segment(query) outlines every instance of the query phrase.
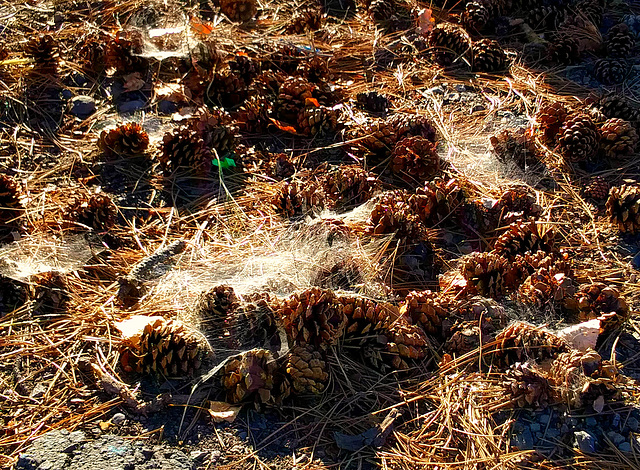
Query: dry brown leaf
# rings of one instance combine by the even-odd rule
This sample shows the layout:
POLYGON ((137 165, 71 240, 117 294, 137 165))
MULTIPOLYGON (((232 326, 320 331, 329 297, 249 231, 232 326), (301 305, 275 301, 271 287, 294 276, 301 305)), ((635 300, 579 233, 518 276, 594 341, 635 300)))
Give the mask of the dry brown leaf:
POLYGON ((214 401, 210 401, 208 411, 215 423, 227 422, 231 423, 234 422, 238 414, 242 407, 240 406, 235 406, 225 402, 214 401))

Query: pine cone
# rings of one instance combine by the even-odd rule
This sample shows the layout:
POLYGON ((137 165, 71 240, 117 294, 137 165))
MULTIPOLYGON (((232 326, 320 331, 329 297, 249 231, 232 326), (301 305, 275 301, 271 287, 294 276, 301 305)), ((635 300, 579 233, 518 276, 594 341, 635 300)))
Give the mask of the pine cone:
POLYGON ((261 71, 261 66, 259 61, 245 54, 236 54, 233 59, 229 60, 228 64, 230 71, 242 79, 246 86, 249 86, 260 73, 261 71))
POLYGON ((409 184, 421 183, 433 176, 437 175, 441 168, 441 160, 436 150, 436 144, 423 137, 417 136, 405 138, 396 144, 391 155, 391 169, 394 174, 398 175, 409 184))
POLYGON ((558 140, 558 145, 560 153, 570 162, 580 162, 592 157, 597 150, 600 137, 600 132, 598 127, 587 114, 577 113, 569 116, 562 127, 561 134, 558 140))
POLYGON ((334 290, 352 290, 363 284, 363 279, 361 271, 357 261, 352 257, 350 257, 326 266, 321 266, 315 274, 311 281, 311 285, 334 290))
POLYGON ((543 135, 544 139, 548 142, 554 142, 559 134, 569 114, 569 112, 566 106, 560 102, 557 101, 553 102, 549 102, 540 107, 535 117, 539 128, 543 135))
POLYGON ((232 22, 246 22, 254 18, 257 13, 257 4, 256 0, 219 0, 221 12, 227 16, 232 22))
POLYGON ((493 73, 506 70, 508 63, 508 58, 505 52, 497 41, 489 39, 481 39, 473 44, 472 54, 473 54, 472 70, 476 72, 487 73, 493 73))
POLYGON ((198 316, 203 318, 218 319, 227 319, 239 306, 239 300, 235 293, 234 289, 230 286, 226 285, 219 285, 201 293, 196 302, 194 309, 198 316))
POLYGON ((258 403, 269 404, 278 399, 273 394, 276 383, 276 375, 277 365, 275 359, 269 351, 264 349, 253 349, 228 359, 224 366, 220 379, 222 387, 226 392, 226 398, 228 402, 234 404, 249 401, 254 401, 258 403))
POLYGON ((593 74, 598 81, 604 85, 613 85, 621 83, 625 80, 629 70, 629 66, 626 61, 619 59, 598 59, 594 64, 593 74))
POLYGON ((324 391, 329 380, 329 368, 321 352, 308 345, 300 346, 292 346, 286 359, 285 370, 287 375, 296 394, 319 394, 324 391))
POLYGON ((359 106, 364 109, 371 112, 378 113, 385 113, 390 106, 390 101, 388 97, 375 91, 371 91, 367 92, 358 93, 356 99, 359 106))
POLYGON ((144 153, 149 144, 149 137, 145 130, 137 123, 130 122, 119 126, 113 129, 102 131, 98 141, 98 147, 108 159, 113 159, 124 156, 132 156, 144 153))
POLYGON ((38 73, 55 75, 57 72, 59 58, 58 45, 56 40, 49 34, 41 34, 31 38, 26 44, 24 49, 25 53, 33 58, 35 62, 35 69, 38 73))
POLYGON ((604 12, 604 2, 601 0, 586 0, 576 3, 573 9, 576 13, 583 15, 597 27, 599 28, 602 23, 603 16, 604 12))
POLYGON ((492 214, 496 215, 500 226, 518 221, 532 219, 536 219, 542 214, 542 208, 536 202, 535 196, 526 185, 513 185, 502 193, 496 203, 491 209, 492 214))
POLYGON ((212 156, 210 151, 205 145, 204 141, 200 133, 187 127, 182 127, 165 133, 161 147, 162 152, 159 157, 160 164, 166 172, 172 173, 180 169, 186 169, 191 172, 206 175, 210 173, 212 165, 212 156))
POLYGON ((209 105, 220 106, 226 109, 234 108, 243 103, 248 94, 247 87, 244 80, 239 76, 232 72, 215 72, 206 88, 206 97, 209 105))
POLYGON ((583 193, 583 197, 587 198, 591 198, 599 202, 605 201, 608 197, 610 189, 609 183, 601 176, 595 176, 588 182, 584 188, 583 193))
POLYGON ((601 135, 600 148, 607 157, 615 159, 624 159, 634 153, 638 142, 638 136, 635 129, 630 122, 617 118, 613 118, 606 121, 600 128, 601 135))
POLYGON ((414 194, 410 196, 409 201, 410 207, 423 223, 428 227, 438 226, 444 223, 449 224, 455 223, 458 218, 459 213, 464 206, 465 196, 457 179, 448 179, 437 178, 425 184, 424 188, 417 188, 414 194))
POLYGON ((327 98, 331 98, 335 100, 338 95, 339 97, 339 91, 336 87, 333 91, 331 85, 325 82, 333 78, 332 71, 329 67, 328 60, 319 55, 314 55, 314 56, 300 63, 297 69, 296 73, 303 77, 310 82, 318 85, 318 97, 323 104, 326 104, 327 98))
POLYGON ((321 190, 313 184, 304 184, 296 182, 285 182, 273 198, 272 202, 276 210, 288 218, 300 216, 314 209, 323 207, 324 203, 324 195, 321 190))
POLYGON ((378 196, 369 218, 366 233, 370 235, 377 235, 395 233, 396 238, 402 242, 411 242, 415 243, 419 241, 427 238, 425 228, 418 217, 412 210, 405 200, 406 198, 401 192, 391 191, 378 196))
POLYGON ((384 158, 390 155, 397 142, 407 137, 416 136, 421 136, 435 143, 435 129, 429 119, 425 116, 408 114, 395 114, 388 118, 372 120, 370 123, 356 130, 353 137, 360 139, 359 143, 370 152, 384 158))
POLYGON ((93 33, 84 37, 77 50, 77 54, 78 60, 84 72, 87 73, 98 74, 103 72, 106 66, 106 58, 109 42, 111 39, 107 35, 100 33, 93 33))
POLYGON ((534 365, 527 362, 523 363, 517 362, 508 368, 504 376, 503 386, 512 396, 514 401, 519 407, 532 406, 538 408, 545 408, 551 399, 552 391, 549 382, 542 371, 541 371, 534 365))
POLYGON ((554 268, 539 268, 525 280, 518 289, 517 298, 524 303, 535 307, 541 309, 548 305, 556 307, 564 307, 573 303, 573 297, 576 291, 576 285, 572 278, 565 273, 554 268))
POLYGON ((530 359, 539 364, 546 360, 555 358, 560 354, 569 351, 569 347, 565 341, 559 337, 551 333, 544 330, 523 322, 515 322, 495 337, 498 344, 496 348, 496 357, 506 364, 509 365, 519 362, 524 362, 530 359))
POLYGON ((440 65, 446 66, 451 64, 457 59, 470 52, 472 45, 471 40, 467 32, 459 26, 449 23, 442 23, 435 26, 429 34, 427 45, 433 51, 434 61, 440 65))
POLYGON ((77 229, 79 225, 91 228, 100 231, 104 231, 109 229, 115 224, 117 215, 115 206, 110 197, 104 194, 93 194, 89 195, 79 195, 71 198, 63 210, 63 216, 64 220, 70 228, 77 229))
POLYGON ((593 283, 580 286, 576 295, 579 320, 584 321, 599 318, 603 330, 608 329, 612 329, 622 324, 629 318, 630 310, 626 301, 615 287, 607 286, 602 283, 593 283))
POLYGON ((508 262, 505 258, 495 253, 491 252, 480 253, 474 252, 461 258, 460 263, 462 276, 467 280, 469 290, 485 297, 499 298, 503 296, 508 286, 505 285, 505 275, 507 274, 508 262))
POLYGON ((0 174, 0 225, 11 227, 17 226, 17 219, 23 214, 24 208, 19 199, 20 191, 19 187, 14 178, 4 174, 0 174))
POLYGON ((295 11, 285 31, 290 34, 302 34, 308 31, 314 31, 319 30, 322 26, 323 19, 322 12, 316 9, 310 8, 295 11))
POLYGON ((531 9, 527 12, 526 21, 535 31, 556 30, 560 24, 564 22, 567 15, 567 11, 564 8, 552 5, 543 5, 531 9))
POLYGON ((517 254, 534 253, 541 251, 549 253, 554 252, 554 243, 555 233, 552 228, 543 226, 534 222, 519 222, 511 224, 507 230, 497 238, 494 244, 494 252, 508 259, 513 259, 517 254))
POLYGON ((269 116, 272 109, 272 104, 268 99, 262 96, 251 96, 246 100, 238 110, 236 114, 236 121, 241 130, 247 132, 256 134, 266 132, 268 127, 271 123, 269 116))
POLYGON ((610 93, 604 95, 597 100, 596 107, 608 118, 617 118, 632 122, 637 122, 640 116, 637 109, 632 106, 626 97, 614 93, 610 93))
POLYGON ((503 163, 515 162, 519 167, 524 169, 539 160, 539 154, 531 130, 522 128, 516 129, 505 129, 490 138, 490 142, 497 157, 503 163))
POLYGON ((630 57, 635 44, 635 36, 633 33, 625 23, 619 23, 609 29, 605 43, 608 57, 615 58, 621 58, 625 59, 630 57))
POLYGON ((565 33, 553 35, 547 52, 548 58, 552 62, 565 65, 569 65, 578 62, 580 59, 580 46, 578 40, 573 35, 565 33))
POLYGON ((68 282, 63 274, 53 271, 38 275, 32 280, 35 285, 33 292, 33 298, 36 303, 35 310, 42 314, 49 315, 62 313, 66 309, 66 305, 70 299, 68 282))
POLYGON ((437 293, 428 290, 424 291, 414 291, 409 293, 401 306, 400 313, 404 316, 406 315, 414 324, 419 325, 428 333, 434 335, 440 334, 443 320, 449 315, 449 309, 451 305, 451 301, 437 293))
POLYGON ((624 185, 617 187, 612 187, 606 205, 608 214, 611 222, 618 226, 619 230, 624 233, 635 234, 640 232, 640 186, 624 185))
POLYGON ((342 335, 346 326, 346 319, 333 292, 329 290, 324 290, 313 287, 298 294, 294 294, 280 304, 276 311, 277 315, 281 319, 288 337, 291 344, 304 345, 310 345, 321 350, 335 344, 342 335))
POLYGON ((203 359, 211 353, 211 348, 199 334, 182 323, 177 321, 158 318, 148 323, 145 327, 140 339, 139 350, 136 354, 139 359, 136 366, 137 373, 160 374, 166 377, 182 377, 191 376, 200 368, 203 359))
POLYGON ((378 181, 375 175, 366 171, 358 166, 352 165, 348 166, 341 166, 336 169, 325 174, 322 182, 323 192, 329 200, 328 206, 333 209, 338 208, 347 208, 361 205, 370 199, 379 186, 378 181))
POLYGON ((461 17, 461 22, 467 30, 479 32, 482 31, 495 16, 494 3, 489 0, 470 0, 466 5, 461 17))
POLYGON ((297 128, 300 134, 311 136, 321 135, 326 134, 335 130, 337 126, 337 115, 334 109, 329 108, 322 106, 305 106, 298 115, 297 120, 297 128))
POLYGON ((146 74, 149 64, 148 60, 138 55, 142 52, 142 43, 141 38, 134 38, 128 39, 119 35, 114 38, 107 41, 104 61, 107 67, 115 69, 117 75, 122 76, 137 72, 144 76, 146 74))

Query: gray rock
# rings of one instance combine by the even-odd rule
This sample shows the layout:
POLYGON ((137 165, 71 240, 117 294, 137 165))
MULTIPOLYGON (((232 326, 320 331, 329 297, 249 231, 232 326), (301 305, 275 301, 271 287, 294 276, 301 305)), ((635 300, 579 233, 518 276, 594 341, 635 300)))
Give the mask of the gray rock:
POLYGON ((92 115, 96 110, 96 105, 95 101, 92 97, 83 95, 75 96, 71 101, 71 114, 81 119, 85 119, 92 115))
POLYGON ((634 417, 630 417, 627 421, 626 425, 628 426, 631 431, 636 432, 637 432, 640 426, 639 420, 634 417))
POLYGON ((461 93, 467 91, 466 86, 462 84, 455 84, 454 87, 456 90, 457 91, 461 93))
POLYGON ((578 431, 574 433, 574 446, 581 450, 583 452, 587 452, 591 453, 595 452, 597 440, 595 436, 586 431, 578 431))
POLYGON ((140 110, 146 106, 146 102, 142 100, 132 100, 123 102, 118 105, 118 111, 123 114, 130 113, 140 110))
POLYGON ((538 420, 542 425, 546 425, 549 422, 550 416, 549 414, 541 414, 538 420))
POLYGON ((116 413, 111 419, 111 423, 118 426, 124 423, 126 419, 126 416, 122 413, 116 413))
POLYGON ((596 419, 592 417, 588 417, 585 422, 587 426, 594 427, 597 425, 597 421, 596 419))
POLYGON ((513 435, 511 439, 511 445, 520 449, 521 450, 532 450, 534 446, 533 436, 529 428, 525 428, 523 432, 513 435))
POLYGON ((541 428, 540 424, 536 423, 533 423, 529 426, 532 433, 540 432, 541 428))
POLYGON ((48 432, 34 441, 24 454, 21 455, 16 466, 16 470, 66 470, 71 459, 71 454, 85 442, 85 435, 80 431, 71 432, 64 430, 48 432))
POLYGON ((618 449, 623 452, 631 452, 631 445, 629 442, 625 441, 626 442, 623 442, 618 445, 618 449))
POLYGON ((611 426, 614 427, 614 428, 619 426, 621 418, 619 413, 615 413, 615 414, 612 420, 611 426))
POLYGON ((616 446, 625 441, 625 437, 620 434, 614 431, 610 431, 606 434, 616 446))

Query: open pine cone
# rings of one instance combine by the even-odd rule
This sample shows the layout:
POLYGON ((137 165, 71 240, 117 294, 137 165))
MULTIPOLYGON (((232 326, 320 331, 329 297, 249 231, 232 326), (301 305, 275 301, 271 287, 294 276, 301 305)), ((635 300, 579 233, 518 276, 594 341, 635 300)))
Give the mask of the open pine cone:
POLYGON ((277 211, 286 217, 298 217, 314 209, 323 207, 325 198, 321 189, 314 184, 305 184, 295 181, 291 182, 284 182, 272 199, 272 203, 277 211))
POLYGON ((164 170, 171 173, 181 169, 205 175, 211 171, 212 163, 212 156, 203 139, 200 134, 196 131, 187 127, 181 127, 181 128, 168 132, 164 135, 159 158, 160 163, 164 170))
POLYGON ((452 301, 438 293, 427 290, 425 291, 414 291, 409 293, 401 306, 400 313, 407 316, 414 324, 419 325, 428 333, 434 335, 440 335, 443 321, 450 313, 452 301))
POLYGON ((329 208, 347 208, 357 206, 369 200, 379 185, 376 176, 356 165, 351 165, 347 166, 341 166, 332 171, 326 173, 322 181, 323 191, 329 201, 329 208))
POLYGON ((561 353, 569 351, 569 347, 563 339, 545 330, 523 322, 515 322, 497 335, 496 340, 498 343, 495 354, 498 359, 509 365, 518 362, 525 362, 530 359, 539 364, 547 360, 555 358, 561 353))
POLYGON ((606 49, 608 57, 625 59, 631 56, 632 51, 635 45, 635 36, 626 23, 620 23, 610 28, 607 34, 606 43, 606 49))
POLYGON ((110 197, 104 194, 93 194, 89 195, 80 195, 72 197, 64 208, 63 213, 64 220, 69 227, 77 229, 81 226, 92 228, 99 231, 104 231, 109 229, 115 224, 117 215, 116 208, 110 197))
POLYGON ((607 212, 611 222, 618 227, 619 230, 624 233, 635 234, 640 232, 640 186, 623 184, 622 186, 611 188, 608 200, 606 204, 607 212))
POLYGON ((576 296, 579 319, 583 321, 599 318, 603 330, 613 328, 620 325, 628 319, 630 314, 630 309, 626 301, 615 287, 609 286, 602 283, 593 283, 580 286, 576 296))
POLYGON ((514 403, 520 407, 531 406, 538 408, 547 406, 552 397, 552 391, 548 380, 543 372, 538 369, 535 365, 527 362, 517 362, 509 367, 504 375, 503 384, 507 392, 511 394, 514 403))
POLYGON ((0 225, 6 226, 8 227, 17 226, 16 220, 22 215, 24 208, 19 199, 20 191, 19 187, 14 178, 4 174, 0 174, 0 225))
POLYGON ((614 93, 608 93, 600 97, 595 104, 595 107, 601 111, 606 118, 619 118, 633 123, 640 118, 640 114, 636 108, 632 106, 629 100, 625 96, 614 93))
POLYGON ((565 105, 558 101, 547 103, 541 106, 535 117, 538 127, 542 133, 543 138, 548 142, 554 142, 559 134, 568 116, 569 111, 565 105))
POLYGON ((472 70, 476 72, 493 73, 503 71, 507 68, 508 62, 508 57, 504 50, 497 41, 489 39, 481 39, 473 44, 472 53, 473 58, 472 65, 472 70))
POLYGON ((576 113, 568 117, 564 123, 558 142, 558 147, 561 154, 570 162, 580 162, 588 159, 597 151, 600 138, 600 131, 598 127, 589 115, 580 113, 576 113))
POLYGON ((460 269, 463 276, 467 281, 469 290, 486 297, 499 298, 503 296, 507 289, 505 278, 508 268, 508 260, 496 253, 490 252, 479 253, 475 252, 460 258, 460 269))
POLYGON ((145 130, 137 123, 130 122, 119 126, 113 129, 102 131, 98 141, 98 147, 107 158, 111 159, 126 156, 132 156, 142 154, 147 148, 149 144, 149 137, 145 130))
POLYGON ((276 383, 276 376, 277 364, 270 351, 263 349, 252 349, 230 358, 226 362, 220 375, 221 386, 226 392, 226 398, 229 403, 238 403, 250 401, 266 404, 273 403, 277 398, 273 393, 276 383))
POLYGON ((594 63, 593 74, 598 81, 604 85, 615 85, 623 82, 629 73, 629 64, 627 64, 625 60, 619 59, 599 59, 594 63))
POLYGON ((35 62, 35 69, 38 73, 50 75, 55 75, 57 72, 59 58, 58 45, 56 40, 49 34, 41 34, 31 38, 26 44, 24 49, 25 53, 33 58, 35 62))
POLYGON ((440 23, 433 28, 429 34, 427 45, 432 51, 435 63, 445 66, 450 65, 459 58, 470 52, 472 44, 469 35, 464 29, 457 25, 450 23, 440 23))
POLYGON ((257 13, 257 4, 256 0, 219 0, 220 9, 232 22, 246 22, 252 19, 257 13))
POLYGON ((304 8, 306 9, 298 10, 295 12, 286 28, 286 32, 290 34, 302 34, 308 31, 316 31, 322 27, 323 18, 322 13, 320 10, 312 8, 304 8))
POLYGON ((534 253, 541 251, 551 253, 554 249, 554 243, 555 233, 551 227, 546 227, 533 221, 529 222, 517 222, 510 225, 507 230, 498 237, 494 244, 494 252, 509 259, 513 259, 517 254, 534 253))
POLYGON ((601 135, 600 148, 604 155, 613 159, 626 159, 634 153, 638 143, 638 136, 634 127, 630 122, 617 118, 613 118, 607 120, 600 128, 601 135))
POLYGON ((378 235, 395 233, 396 238, 402 242, 416 243, 421 240, 427 239, 426 229, 418 217, 412 210, 411 206, 406 202, 406 195, 399 191, 389 191, 377 197, 367 225, 366 232, 371 235, 378 235))
POLYGON ((391 155, 391 169, 394 174, 398 175, 405 181, 410 184, 421 183, 433 176, 437 175, 440 170, 442 162, 436 150, 436 144, 426 138, 418 136, 404 138, 396 144, 391 155))
POLYGON ((465 199, 465 195, 460 185, 460 181, 456 179, 444 179, 439 177, 428 182, 422 187, 416 189, 415 193, 410 196, 408 202, 414 212, 427 227, 440 226, 443 224, 451 225, 456 223, 460 212, 464 206, 465 199))
POLYGON ((329 379, 329 369, 322 353, 308 345, 302 346, 293 346, 290 351, 286 359, 285 368, 286 374, 290 381, 293 393, 298 394, 305 394, 307 393, 318 394, 322 393, 325 389, 329 379))

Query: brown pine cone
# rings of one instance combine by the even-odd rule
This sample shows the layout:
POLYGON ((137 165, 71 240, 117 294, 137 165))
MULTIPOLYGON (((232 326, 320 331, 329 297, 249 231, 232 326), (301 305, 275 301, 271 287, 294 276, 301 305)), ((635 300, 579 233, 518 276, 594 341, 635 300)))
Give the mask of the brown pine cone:
POLYGON ((619 59, 598 59, 594 64, 593 73, 595 78, 604 85, 615 85, 624 82, 629 72, 629 66, 625 60, 619 59))
POLYGON ((331 85, 325 82, 333 78, 332 72, 329 66, 328 60, 323 57, 315 54, 314 56, 300 63, 297 69, 296 73, 302 76, 310 82, 318 85, 318 89, 317 94, 319 99, 322 104, 326 104, 327 98, 334 98, 339 95, 339 90, 331 90, 331 85))
POLYGON ((494 244, 494 251, 498 254, 509 259, 513 259, 517 254, 534 253, 541 251, 549 253, 554 252, 554 243, 555 233, 551 227, 541 225, 533 221, 531 222, 519 222, 511 224, 507 230, 497 238, 494 244))
POLYGON ((271 123, 269 118, 272 108, 271 102, 266 98, 262 96, 250 96, 241 106, 236 113, 236 121, 240 129, 246 132, 258 134, 262 132, 266 132, 268 127, 271 123))
POLYGON ((199 174, 205 175, 210 173, 212 166, 212 156, 199 132, 187 127, 182 127, 165 133, 161 147, 162 152, 159 157, 159 161, 164 170, 170 174, 180 169, 199 174))
POLYGON ((576 295, 579 320, 584 321, 599 318, 603 327, 602 323, 606 323, 607 328, 613 328, 621 324, 629 318, 630 310, 626 301, 615 287, 609 286, 602 283, 583 284, 579 289, 576 295))
POLYGON ((49 34, 40 34, 40 35, 33 37, 25 44, 24 51, 25 53, 33 58, 35 62, 35 68, 39 73, 56 75, 59 58, 58 45, 56 40, 49 34))
POLYGON ((487 73, 493 73, 503 71, 508 67, 508 57, 504 50, 497 41, 489 39, 482 39, 473 43, 472 55, 473 59, 472 64, 472 70, 476 72, 487 73))
POLYGON ((285 330, 291 344, 308 345, 323 350, 337 343, 346 328, 346 318, 334 293, 328 290, 313 287, 298 294, 294 294, 281 302, 276 311, 277 316, 281 319, 285 330))
POLYGON ((232 119, 229 113, 219 109, 213 110, 203 107, 196 114, 196 119, 190 121, 189 126, 197 132, 202 138, 206 148, 211 150, 215 149, 217 153, 220 157, 235 149, 237 142, 237 127, 232 124, 232 119))
POLYGON ((391 170, 394 174, 398 175, 409 184, 421 183, 428 179, 438 174, 441 168, 442 161, 436 150, 436 144, 423 137, 417 136, 405 138, 396 144, 391 155, 391 170))
POLYGON ((416 136, 421 136, 435 143, 435 129, 429 119, 425 116, 408 114, 395 114, 385 119, 380 118, 372 120, 366 125, 355 130, 352 137, 358 139, 358 143, 371 153, 376 154, 381 157, 386 157, 390 155, 397 142, 407 137, 416 136))
POLYGON ((117 215, 116 208, 110 197, 104 194, 92 194, 90 195, 80 195, 72 197, 63 210, 63 217, 66 224, 69 228, 75 229, 92 228, 99 231, 104 231, 109 229, 115 224, 117 215))
POLYGON ((148 59, 142 57, 138 55, 142 52, 142 43, 141 38, 135 37, 129 39, 118 35, 106 42, 105 63, 108 68, 114 68, 117 75, 122 76, 137 72, 144 76, 145 75, 149 65, 148 59))
POLYGON ((355 165, 341 166, 332 171, 327 172, 324 176, 322 183, 324 193, 328 199, 328 207, 333 209, 338 208, 347 208, 361 205, 370 199, 378 188, 379 184, 375 175, 355 165))
POLYGON ((633 33, 625 23, 619 23, 609 29, 605 43, 608 57, 625 59, 630 57, 635 44, 635 36, 633 33))
POLYGON ((440 335, 443 319, 449 315, 450 308, 453 302, 449 299, 437 293, 428 291, 414 291, 409 293, 401 306, 400 313, 407 316, 414 324, 419 325, 429 334, 440 335))
POLYGON ((28 299, 28 285, 0 274, 0 318, 23 306, 28 299))
POLYGON ((32 281, 34 285, 33 292, 33 300, 36 302, 35 311, 47 315, 58 314, 63 313, 70 298, 69 291, 69 286, 65 275, 54 271, 49 272, 37 275, 32 281))
POLYGON ((572 278, 568 276, 563 272, 559 272, 553 268, 539 268, 525 280, 518 289, 517 298, 522 302, 540 309, 548 305, 556 307, 561 307, 574 304, 573 297, 576 291, 576 285, 572 278))
POLYGON ((539 155, 531 129, 519 128, 517 129, 505 129, 490 137, 490 142, 497 157, 503 163, 515 162, 519 167, 524 169, 538 161, 539 161, 539 155))
POLYGON ((319 394, 324 391, 329 380, 329 368, 321 352, 308 345, 302 346, 292 346, 286 359, 285 370, 295 394, 319 394))
POLYGON ((467 287, 470 291, 486 297, 499 298, 503 296, 506 291, 508 286, 505 285, 505 275, 507 274, 508 262, 504 257, 492 252, 479 253, 475 252, 460 258, 460 270, 467 283, 467 287))
POLYGON ((573 11, 583 15, 597 27, 599 28, 602 22, 604 11, 604 2, 601 0, 584 0, 575 4, 573 11))
POLYGON ((587 114, 577 113, 567 118, 561 130, 561 133, 558 139, 558 147, 561 154, 570 162, 578 162, 583 161, 593 156, 597 150, 600 137, 600 130, 593 120, 587 114))
POLYGON ((138 373, 157 374, 166 377, 181 377, 192 376, 200 367, 204 358, 211 354, 211 348, 201 335, 180 322, 173 320, 167 320, 159 318, 148 323, 145 327, 140 339, 139 348, 136 354, 139 359, 135 367, 138 373))
POLYGON ((536 31, 555 30, 561 25, 567 16, 567 12, 564 8, 552 5, 544 5, 531 8, 526 15, 526 20, 527 24, 536 31))
POLYGON ((598 202, 602 202, 606 200, 609 196, 610 186, 604 177, 600 176, 595 176, 584 186, 583 197, 587 198, 591 198, 598 202))
POLYGON ((547 53, 548 59, 553 62, 564 65, 569 65, 578 62, 580 59, 580 48, 578 40, 570 34, 566 33, 553 35, 552 40, 551 39, 547 53))
POLYGON ((504 363, 509 365, 519 362, 524 362, 530 359, 539 364, 546 360, 555 358, 560 354, 569 351, 570 349, 565 340, 553 334, 535 326, 522 322, 515 322, 496 336, 497 345, 495 354, 497 358, 504 363))
POLYGON ((203 318, 220 319, 225 319, 239 307, 239 300, 235 293, 234 289, 230 286, 226 285, 219 285, 201 293, 196 302, 194 309, 198 316, 203 318))
POLYGON ((613 118, 607 120, 600 128, 601 136, 600 149, 607 157, 615 159, 624 159, 634 154, 636 148, 638 143, 638 136, 634 127, 630 122, 617 118, 613 118))
POLYGON ((318 30, 322 27, 323 17, 321 10, 310 8, 301 9, 296 11, 287 25, 286 32, 290 34, 302 34, 308 31, 314 31, 318 30))
POLYGON ((598 99, 595 105, 607 118, 619 118, 633 123, 637 121, 640 117, 638 110, 634 107, 631 104, 627 98, 621 95, 614 93, 610 93, 604 95, 598 99))
POLYGON ((325 197, 321 189, 312 184, 304 184, 297 182, 285 182, 272 199, 272 203, 278 212, 289 218, 300 216, 316 208, 323 208, 325 197))
POLYGON ((238 53, 228 63, 229 68, 234 74, 242 79, 247 87, 248 87, 261 72, 261 66, 259 61, 243 53, 238 53))
POLYGON ((385 95, 379 93, 375 91, 369 91, 367 92, 358 93, 356 97, 357 102, 360 107, 370 112, 377 113, 385 113, 391 105, 389 98, 385 95))
POLYGON ((625 184, 619 187, 612 187, 606 204, 607 210, 610 220, 613 224, 617 225, 619 230, 624 233, 635 234, 640 232, 640 186, 625 184))
POLYGON ((563 103, 557 101, 553 102, 548 102, 541 106, 535 116, 538 128, 542 133, 544 140, 548 142, 555 142, 558 137, 563 126, 569 114, 569 111, 563 103))
POLYGON ((257 13, 257 4, 256 0, 219 0, 221 12, 227 16, 232 22, 246 22, 254 18, 257 13))
POLYGON ((532 219, 536 219, 542 214, 542 209, 536 201, 535 195, 526 185, 513 185, 502 193, 496 203, 491 209, 492 214, 496 215, 499 225, 503 225, 512 223, 516 221, 532 219))
POLYGON ((14 178, 4 174, 0 174, 0 225, 9 226, 17 226, 17 219, 23 214, 24 208, 19 199, 20 189, 14 178))
POLYGON ((390 191, 378 196, 367 224, 366 233, 370 235, 378 235, 395 233, 396 238, 402 242, 408 242, 417 243, 418 241, 427 239, 425 227, 406 201, 406 195, 398 191, 390 191))
POLYGON ((206 88, 206 99, 215 106, 219 106, 227 109, 236 107, 243 103, 247 96, 248 92, 245 82, 241 77, 233 72, 228 71, 226 72, 218 72, 214 73, 206 88))
POLYGON ((467 30, 478 32, 482 31, 495 16, 494 2, 490 0, 472 0, 466 3, 465 10, 462 14, 461 18, 461 22, 467 30))
POLYGON ((276 376, 277 364, 270 351, 263 349, 253 349, 230 358, 226 362, 220 374, 221 384, 226 393, 227 402, 234 404, 249 401, 266 404, 273 403, 277 398, 273 394, 276 383, 276 376))
POLYGON ((459 58, 471 51, 472 44, 469 35, 464 29, 457 25, 450 23, 442 23, 435 26, 429 34, 427 45, 432 51, 434 60, 437 64, 445 66, 450 65, 459 58))
POLYGON ((439 226, 442 224, 451 224, 456 222, 463 207, 465 202, 465 195, 460 186, 460 181, 456 179, 449 179, 435 178, 433 181, 427 182, 423 188, 417 188, 414 194, 409 197, 409 205, 414 212, 427 227, 439 226))
POLYGON ((551 400, 552 392, 549 382, 543 372, 539 370, 536 366, 527 362, 523 363, 517 362, 508 368, 504 376, 503 387, 513 396, 513 402, 520 407, 531 406, 538 408, 545 408, 551 400))
POLYGON ((125 156, 132 156, 144 153, 149 144, 149 137, 145 130, 137 123, 130 122, 119 126, 110 130, 105 130, 101 132, 98 142, 98 147, 108 159, 113 159, 125 156))
POLYGON ((323 106, 305 106, 299 113, 297 119, 297 128, 300 134, 311 136, 322 135, 334 131, 337 126, 337 114, 334 109, 323 106))

